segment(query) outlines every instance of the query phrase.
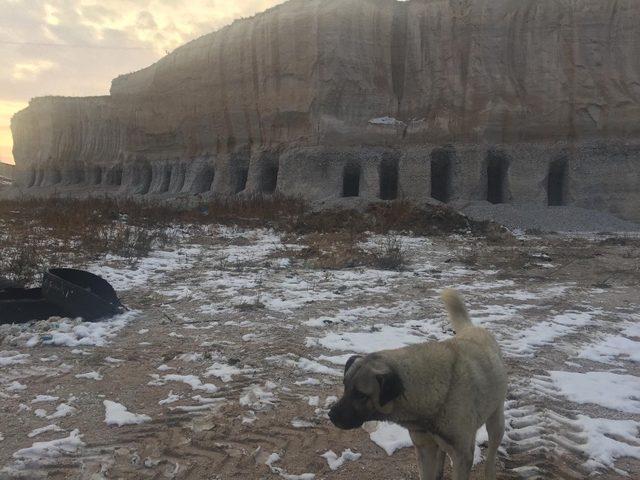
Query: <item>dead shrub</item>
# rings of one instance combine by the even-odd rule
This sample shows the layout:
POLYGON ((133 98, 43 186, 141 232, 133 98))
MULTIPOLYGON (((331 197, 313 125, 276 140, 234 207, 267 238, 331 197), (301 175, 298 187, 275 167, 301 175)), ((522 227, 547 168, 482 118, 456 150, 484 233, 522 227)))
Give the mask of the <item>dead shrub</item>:
POLYGON ((500 225, 493 223, 489 222, 483 227, 484 231, 484 236, 488 243, 496 245, 515 245, 517 241, 516 237, 506 228, 500 225))
POLYGON ((470 248, 461 250, 456 256, 456 260, 466 266, 471 267, 476 267, 480 260, 480 253, 476 247, 472 247, 470 248))
POLYGON ((407 261, 405 251, 400 238, 393 235, 387 235, 382 240, 379 246, 372 251, 370 258, 371 265, 382 270, 402 270, 406 267, 407 261))
POLYGON ((138 259, 148 256, 153 248, 165 244, 167 239, 163 231, 155 229, 151 230, 140 227, 134 227, 120 223, 115 223, 95 230, 95 237, 87 242, 91 245, 93 251, 99 253, 108 252, 129 259, 138 259))
POLYGON ((369 265, 369 254, 360 248, 359 244, 364 235, 358 234, 351 231, 346 231, 337 233, 313 233, 306 236, 302 239, 305 245, 304 249, 297 251, 288 252, 287 256, 302 259, 311 268, 332 270, 369 265))
POLYGON ((4 255, 0 263, 2 276, 4 276, 20 285, 31 286, 35 284, 42 272, 46 266, 45 259, 40 250, 34 245, 22 245, 15 250, 4 255))

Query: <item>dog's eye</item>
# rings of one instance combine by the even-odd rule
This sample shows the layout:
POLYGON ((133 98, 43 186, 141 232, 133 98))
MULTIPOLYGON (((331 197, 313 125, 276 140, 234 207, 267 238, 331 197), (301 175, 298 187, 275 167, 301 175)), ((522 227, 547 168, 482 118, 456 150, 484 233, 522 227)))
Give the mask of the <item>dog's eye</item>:
POLYGON ((357 399, 364 400, 368 398, 368 396, 362 392, 357 390, 354 390, 353 396, 357 399))

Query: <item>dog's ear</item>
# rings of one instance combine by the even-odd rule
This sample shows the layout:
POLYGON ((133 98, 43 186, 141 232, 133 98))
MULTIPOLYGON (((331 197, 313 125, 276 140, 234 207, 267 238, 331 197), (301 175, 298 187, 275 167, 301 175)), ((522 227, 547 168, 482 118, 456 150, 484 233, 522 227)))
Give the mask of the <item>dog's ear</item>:
POLYGON ((387 404, 401 395, 404 391, 404 387, 401 378, 395 371, 392 370, 387 373, 375 375, 379 384, 380 390, 379 404, 382 408, 387 404))
POLYGON ((363 357, 359 355, 355 355, 351 357, 350 357, 347 362, 346 362, 344 371, 344 375, 346 375, 347 371, 352 367, 355 362, 363 357))

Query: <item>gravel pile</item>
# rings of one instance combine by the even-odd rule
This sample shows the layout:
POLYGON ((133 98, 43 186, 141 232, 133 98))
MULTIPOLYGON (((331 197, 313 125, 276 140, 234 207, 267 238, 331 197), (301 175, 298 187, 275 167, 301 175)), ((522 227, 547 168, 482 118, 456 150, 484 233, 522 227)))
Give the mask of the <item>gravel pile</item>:
POLYGON ((500 204, 496 205, 482 202, 468 205, 461 209, 462 213, 476 220, 490 220, 503 225, 510 229, 537 230, 548 232, 607 232, 611 233, 624 232, 640 232, 640 224, 625 221, 609 213, 568 206, 552 207, 528 204, 517 205, 507 204, 500 204))

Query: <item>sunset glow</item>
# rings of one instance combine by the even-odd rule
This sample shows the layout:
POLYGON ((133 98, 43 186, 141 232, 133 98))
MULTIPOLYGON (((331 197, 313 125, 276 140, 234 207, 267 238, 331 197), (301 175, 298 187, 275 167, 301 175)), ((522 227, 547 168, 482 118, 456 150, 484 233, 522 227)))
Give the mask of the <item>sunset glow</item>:
POLYGON ((282 2, 282 0, 193 0, 189 2, 174 0, 58 0, 0 0, 0 9, 3 13, 0 19, 0 56, 4 68, 0 72, 0 161, 13 163, 10 121, 12 115, 26 106, 31 98, 46 95, 79 96, 108 94, 111 79, 119 75, 146 67, 177 47, 198 36, 214 31, 236 19, 249 16, 282 2))

